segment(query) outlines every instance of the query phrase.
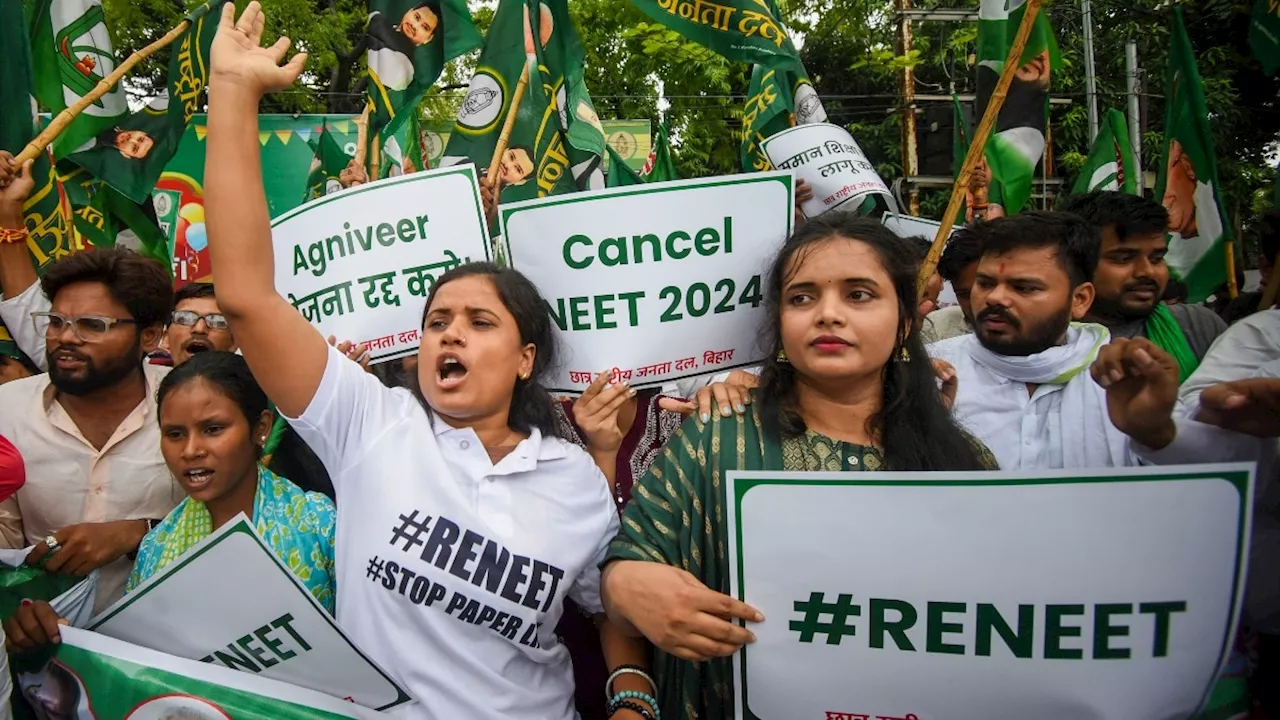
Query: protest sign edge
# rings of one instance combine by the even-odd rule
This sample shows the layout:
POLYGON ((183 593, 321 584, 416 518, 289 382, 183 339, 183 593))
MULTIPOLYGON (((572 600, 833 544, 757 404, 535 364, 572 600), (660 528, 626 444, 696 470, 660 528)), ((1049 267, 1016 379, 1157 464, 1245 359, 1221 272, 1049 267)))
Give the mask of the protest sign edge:
MULTIPOLYGON (((852 132, 847 127, 830 122, 806 123, 794 125, 776 133, 760 141, 760 150, 773 166, 773 160, 769 158, 767 147, 774 140, 794 132, 822 126, 828 126, 837 128, 849 134, 864 157, 870 162, 865 152, 852 136, 852 132)), ((884 192, 872 189, 851 196, 828 208, 824 212, 836 211, 856 200, 863 199, 873 194, 880 195, 892 201, 892 191, 884 192)), ((896 214, 897 207, 896 202, 892 202, 891 207, 896 214)), ((880 178, 881 183, 888 189, 888 185, 880 178)), ((879 172, 875 171, 878 178, 879 172)), ((810 217, 806 213, 806 218, 810 217)))
MULTIPOLYGON (((1005 471, 933 472, 924 480, 915 473, 883 471, 816 472, 731 470, 726 475, 726 518, 729 537, 728 552, 730 595, 745 603, 745 585, 743 575, 741 505, 747 491, 763 485, 800 485, 890 487, 1024 486, 1033 485, 1094 484, 1199 480, 1222 480, 1231 485, 1240 496, 1231 605, 1215 671, 1201 694, 1200 709, 1209 701, 1221 668, 1227 663, 1241 615, 1252 531, 1252 511, 1257 469, 1254 463, 1237 462, 1187 465, 1047 470, 1029 472, 1005 471)), ((733 670, 735 719, 743 720, 762 720, 748 708, 747 657, 748 645, 744 645, 733 657, 733 670)))
POLYGON ((148 593, 166 578, 193 562, 233 535, 245 535, 252 539, 273 562, 276 568, 288 578, 319 614, 355 653, 363 659, 388 683, 398 692, 397 700, 374 710, 383 711, 417 702, 396 680, 349 639, 334 619, 318 602, 312 594, 267 545, 245 514, 240 512, 234 519, 215 531, 170 564, 146 580, 133 591, 116 602, 90 621, 87 631, 95 631, 148 593))

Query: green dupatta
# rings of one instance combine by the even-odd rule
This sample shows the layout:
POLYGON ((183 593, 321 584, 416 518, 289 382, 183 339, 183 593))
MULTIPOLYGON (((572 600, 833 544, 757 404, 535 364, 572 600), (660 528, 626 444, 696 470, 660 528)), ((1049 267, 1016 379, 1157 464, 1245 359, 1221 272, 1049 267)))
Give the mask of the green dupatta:
POLYGON ((1145 321, 1145 329, 1148 339, 1173 357, 1179 367, 1179 383, 1185 382, 1198 366, 1199 361, 1189 344, 1181 328, 1164 302, 1157 304, 1153 312, 1145 321))
MULTIPOLYGON (((620 533, 611 544, 606 560, 635 560, 659 562, 684 569, 712 589, 727 594, 730 586, 726 544, 725 477, 729 470, 842 471, 877 470, 884 464, 875 448, 842 442, 811 432, 799 437, 780 439, 765 434, 756 407, 752 405, 745 416, 719 417, 703 425, 696 417, 688 419, 665 446, 641 480, 634 486, 632 498, 624 511, 620 533)), ((732 716, 732 659, 724 658, 693 664, 655 650, 653 668, 661 711, 671 717, 718 720, 732 716)))

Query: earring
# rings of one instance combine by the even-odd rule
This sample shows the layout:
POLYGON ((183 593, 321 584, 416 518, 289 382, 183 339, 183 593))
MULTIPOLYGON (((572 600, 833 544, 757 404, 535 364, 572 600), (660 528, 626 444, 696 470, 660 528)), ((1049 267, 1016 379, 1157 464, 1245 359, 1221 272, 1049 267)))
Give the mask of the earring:
POLYGON ((906 362, 910 361, 911 357, 909 350, 905 346, 900 349, 900 351, 895 359, 902 362, 906 362))
POLYGON ((780 349, 776 355, 776 361, 779 363, 790 363, 786 353, 785 349, 780 349))
POLYGON ((526 372, 519 375, 520 380, 525 381, 529 379, 530 375, 531 374, 526 372))

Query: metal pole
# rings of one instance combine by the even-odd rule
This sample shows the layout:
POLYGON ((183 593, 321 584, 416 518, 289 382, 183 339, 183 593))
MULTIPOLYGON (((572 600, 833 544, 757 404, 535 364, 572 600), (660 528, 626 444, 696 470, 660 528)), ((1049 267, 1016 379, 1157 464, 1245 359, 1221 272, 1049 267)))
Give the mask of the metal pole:
MULTIPOLYGON (((900 73, 900 93, 902 97, 902 119, 901 128, 903 176, 907 178, 908 190, 908 214, 915 216, 920 215, 919 192, 913 180, 919 174, 918 159, 916 111, 914 79, 914 70, 909 64, 905 64, 900 73)), ((904 13, 898 12, 898 29, 899 53, 903 56, 910 54, 912 43, 911 19, 904 13)), ((911 8, 910 0, 895 0, 895 7, 899 12, 911 8)))
POLYGON ((1089 140, 1091 145, 1099 132, 1099 118, 1098 114, 1092 19, 1091 0, 1081 0, 1083 31, 1085 75, 1085 86, 1089 140))
POLYGON ((1143 193, 1143 166, 1141 156, 1141 134, 1139 128, 1139 99, 1140 85, 1136 42, 1131 40, 1126 43, 1125 56, 1127 91, 1127 110, 1130 141, 1138 173, 1139 194, 1143 193))

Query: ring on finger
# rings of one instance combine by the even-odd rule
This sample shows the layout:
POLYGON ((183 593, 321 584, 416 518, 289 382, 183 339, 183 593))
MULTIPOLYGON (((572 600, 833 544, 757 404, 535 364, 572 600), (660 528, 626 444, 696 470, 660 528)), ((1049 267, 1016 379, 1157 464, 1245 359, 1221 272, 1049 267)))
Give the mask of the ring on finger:
POLYGON ((46 546, 48 547, 51 552, 57 550, 61 547, 59 542, 55 536, 51 534, 45 537, 43 541, 46 546))

